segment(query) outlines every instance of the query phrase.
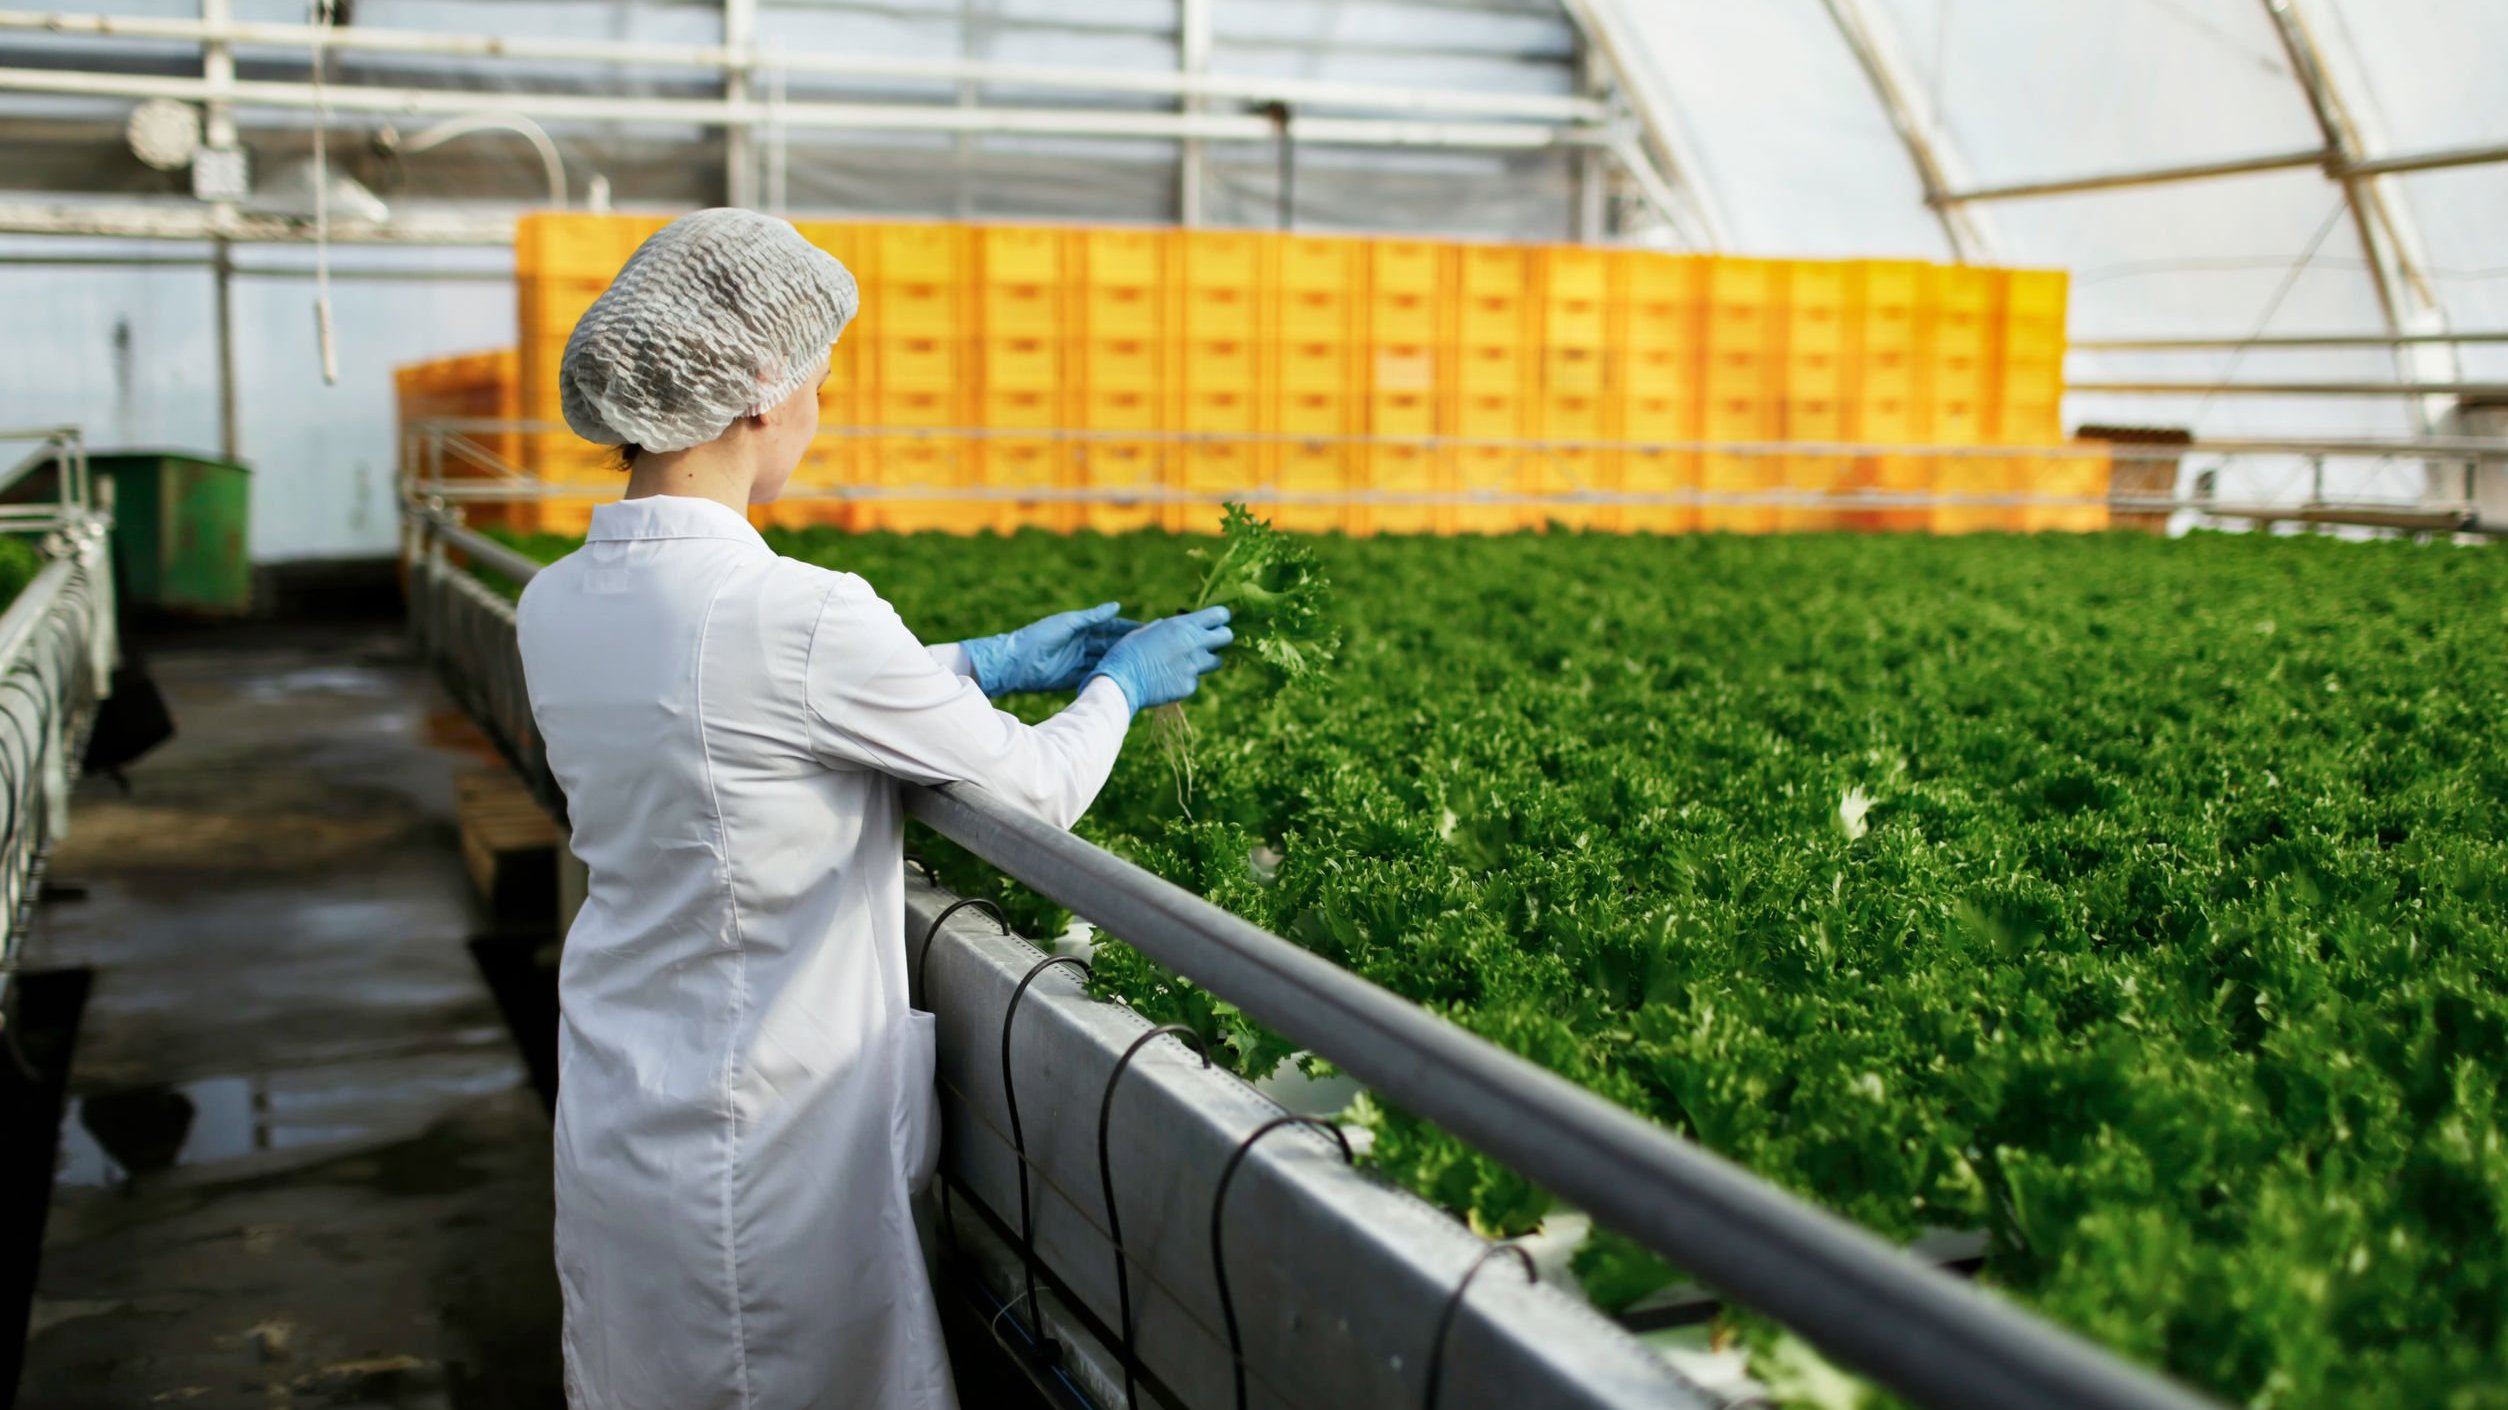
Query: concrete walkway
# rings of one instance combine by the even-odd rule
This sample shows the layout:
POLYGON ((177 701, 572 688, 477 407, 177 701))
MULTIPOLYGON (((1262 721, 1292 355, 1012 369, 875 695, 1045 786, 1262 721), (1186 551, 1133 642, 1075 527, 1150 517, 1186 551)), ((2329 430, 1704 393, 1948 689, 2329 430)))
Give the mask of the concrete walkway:
POLYGON ((160 644, 150 658, 182 734, 131 771, 132 795, 87 782, 51 876, 89 894, 45 906, 27 958, 32 966, 92 966, 96 978, 77 1052, 18 1403, 33 1410, 137 1407, 558 1407, 556 1284, 550 1262, 549 1120, 468 943, 479 926, 452 827, 454 773, 489 761, 390 627, 241 628, 160 644))

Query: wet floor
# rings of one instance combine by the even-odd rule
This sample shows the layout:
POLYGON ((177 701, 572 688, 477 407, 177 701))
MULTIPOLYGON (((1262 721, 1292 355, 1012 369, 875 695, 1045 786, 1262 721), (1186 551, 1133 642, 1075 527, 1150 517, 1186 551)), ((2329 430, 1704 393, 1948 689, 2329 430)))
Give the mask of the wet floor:
POLYGON ((22 1407, 545 1407, 561 1405, 549 1236, 549 1126, 532 1074, 472 951, 480 928, 452 826, 455 771, 491 763, 390 627, 320 627, 194 635, 150 656, 182 733, 129 771, 129 797, 98 780, 84 784, 52 878, 86 894, 45 907, 26 956, 31 966, 89 966, 94 978, 77 1044, 20 1388, 22 1407))

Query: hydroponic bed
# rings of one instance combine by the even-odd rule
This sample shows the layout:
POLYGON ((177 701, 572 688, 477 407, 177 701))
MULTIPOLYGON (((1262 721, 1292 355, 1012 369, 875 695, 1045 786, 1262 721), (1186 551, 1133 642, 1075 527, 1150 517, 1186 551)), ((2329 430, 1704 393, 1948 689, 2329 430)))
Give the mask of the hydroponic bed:
MULTIPOLYGON (((1082 833, 1889 1236, 1981 1230, 1988 1282, 2119 1351, 2230 1399, 2285 1407, 2508 1399, 2508 1148, 2500 1138, 2508 956, 2508 661, 2508 560, 2486 549, 2249 536, 1671 539, 1555 536, 1318 542, 1346 642, 1326 683, 1285 690, 1245 654, 1192 702, 1191 794, 1141 731, 1082 833)), ((1199 575, 1189 539, 1025 536, 1004 540, 770 533, 779 550, 865 575, 932 641, 1005 628, 1047 610, 1119 597, 1136 616, 1184 605, 1199 575)), ((1403 1113, 1362 1105, 1377 1168, 1497 1234, 1532 1230, 1550 1211, 1544 1194, 1403 1113)), ((1098 984, 1156 1019, 1193 1022, 1240 1071, 1270 1072, 1287 1046, 1109 941, 1097 951, 1098 984)), ((1588 1293, 1607 1307, 1642 1299, 1679 1274, 1605 1233, 1576 1262, 1588 1293)), ((1735 1320, 1785 1391, 1818 1394, 1777 1331, 1735 1320)), ((1013 919, 1053 935, 1060 915, 1032 897, 1013 919)))

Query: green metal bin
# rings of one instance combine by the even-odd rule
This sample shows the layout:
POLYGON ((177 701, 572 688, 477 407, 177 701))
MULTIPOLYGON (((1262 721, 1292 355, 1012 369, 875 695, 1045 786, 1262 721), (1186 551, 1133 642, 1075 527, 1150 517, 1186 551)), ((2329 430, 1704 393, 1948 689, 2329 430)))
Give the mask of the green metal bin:
POLYGON ((249 547, 249 474, 246 465, 177 451, 115 451, 90 453, 91 472, 99 484, 112 483, 114 552, 123 567, 123 589, 134 604, 224 615, 245 613, 252 605, 252 577, 249 547))

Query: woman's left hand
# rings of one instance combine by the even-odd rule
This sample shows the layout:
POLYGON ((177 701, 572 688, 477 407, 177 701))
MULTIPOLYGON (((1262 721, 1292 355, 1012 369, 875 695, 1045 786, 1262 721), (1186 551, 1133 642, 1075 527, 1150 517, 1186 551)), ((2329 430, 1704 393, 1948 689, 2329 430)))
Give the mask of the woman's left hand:
POLYGON ((1119 604, 1110 602, 1092 608, 1055 614, 1007 634, 963 641, 980 687, 990 696, 1033 691, 1072 690, 1094 669, 1107 649, 1141 624, 1119 617, 1119 604))

